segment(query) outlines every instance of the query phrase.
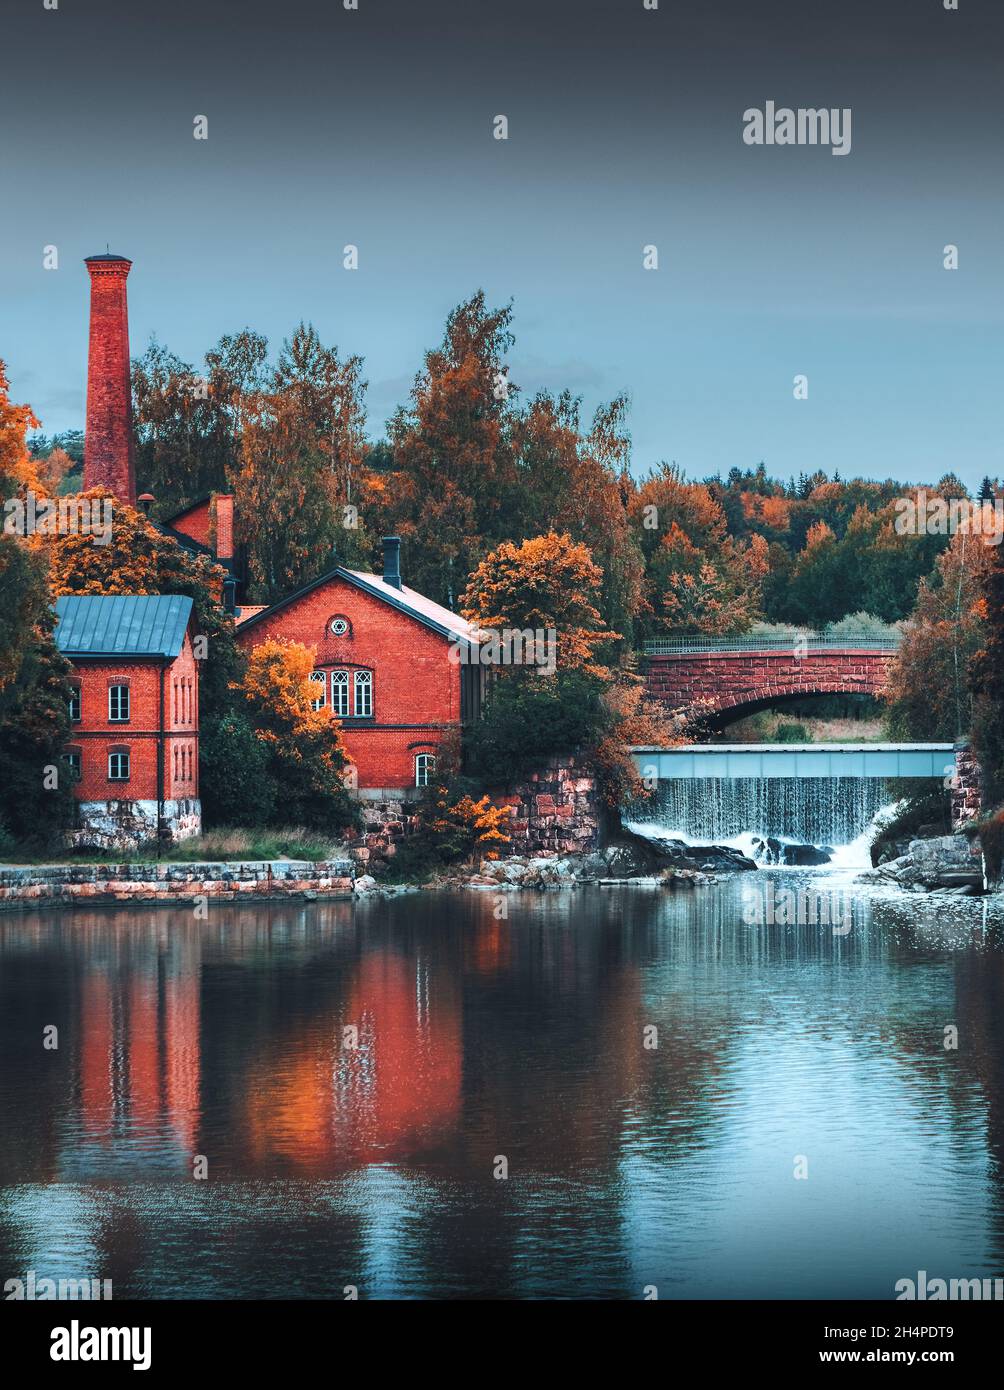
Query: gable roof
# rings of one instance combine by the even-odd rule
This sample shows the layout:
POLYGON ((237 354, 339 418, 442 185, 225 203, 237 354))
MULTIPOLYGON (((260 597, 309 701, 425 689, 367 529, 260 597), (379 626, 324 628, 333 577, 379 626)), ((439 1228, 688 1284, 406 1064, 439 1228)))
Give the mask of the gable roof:
POLYGON ((238 629, 243 632, 264 618, 275 614, 324 584, 340 579, 416 620, 445 638, 459 640, 467 644, 477 643, 480 631, 464 618, 421 594, 404 586, 399 590, 376 575, 337 567, 287 597, 241 621, 238 629))
POLYGON ((192 611, 192 598, 184 596, 67 595, 57 599, 55 605, 57 620, 55 639, 58 649, 68 657, 96 657, 101 656, 174 658, 180 653, 192 611))

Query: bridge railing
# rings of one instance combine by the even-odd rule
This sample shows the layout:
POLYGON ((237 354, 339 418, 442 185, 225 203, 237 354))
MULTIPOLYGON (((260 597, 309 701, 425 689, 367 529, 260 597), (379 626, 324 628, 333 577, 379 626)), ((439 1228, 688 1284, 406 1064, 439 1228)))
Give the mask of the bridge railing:
POLYGON ((791 628, 788 632, 775 632, 765 635, 745 635, 733 637, 706 636, 702 635, 670 636, 645 641, 643 650, 646 656, 688 653, 758 652, 789 651, 798 653, 854 649, 883 652, 896 650, 901 640, 899 634, 878 635, 873 632, 844 632, 834 635, 813 633, 791 628))

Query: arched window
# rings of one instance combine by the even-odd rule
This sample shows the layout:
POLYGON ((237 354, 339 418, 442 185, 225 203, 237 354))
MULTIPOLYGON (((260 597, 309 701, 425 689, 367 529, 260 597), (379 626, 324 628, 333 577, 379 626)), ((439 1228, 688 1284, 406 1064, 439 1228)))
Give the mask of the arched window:
POLYGON ((325 696, 327 676, 324 671, 315 670, 309 675, 309 680, 316 685, 316 690, 311 702, 311 709, 316 710, 323 708, 326 702, 325 696))
POLYGON ((423 787, 428 786, 436 768, 436 756, 432 753, 420 753, 415 756, 415 787, 423 787))
POLYGON ((370 717, 373 713, 372 671, 358 670, 354 674, 354 712, 356 717, 370 717))
POLYGON ((334 715, 339 718, 346 718, 349 714, 349 700, 350 696, 349 675, 348 670, 332 670, 331 675, 331 708, 334 715))

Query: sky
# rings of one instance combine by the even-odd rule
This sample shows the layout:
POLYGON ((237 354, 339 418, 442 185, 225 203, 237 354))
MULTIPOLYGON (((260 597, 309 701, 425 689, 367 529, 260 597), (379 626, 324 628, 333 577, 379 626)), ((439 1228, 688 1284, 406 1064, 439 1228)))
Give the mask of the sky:
POLYGON ((15 400, 31 402, 47 433, 84 426, 88 285, 82 258, 109 248, 134 260, 128 288, 132 353, 139 354, 152 336, 195 366, 220 336, 250 325, 278 344, 304 318, 326 341, 365 358, 370 434, 378 439, 454 305, 482 286, 492 305, 513 301, 515 342, 509 375, 526 396, 543 387, 582 394, 586 415, 619 391, 628 392, 635 473, 671 459, 693 478, 763 462, 779 477, 814 471, 923 482, 953 470, 967 483, 1002 474, 1002 320, 1004 316, 1004 3, 989 0, 839 0, 635 0, 360 0, 352 11, 340 0, 176 0, 157 6, 126 0, 3 0, 4 73, 0 91, 0 347, 15 400), (744 111, 774 106, 851 109, 851 152, 839 158, 828 147, 744 144, 744 111), (359 270, 342 267, 345 244, 358 246, 359 270), (658 247, 658 270, 643 269, 643 247, 658 247), (945 245, 958 246, 959 269, 944 269, 945 245), (43 269, 44 247, 58 247, 58 270, 43 269), (193 139, 195 116, 208 118, 208 140, 193 139), (508 117, 509 139, 492 138, 498 114, 508 117), (808 377, 808 399, 794 398, 797 375, 808 377))

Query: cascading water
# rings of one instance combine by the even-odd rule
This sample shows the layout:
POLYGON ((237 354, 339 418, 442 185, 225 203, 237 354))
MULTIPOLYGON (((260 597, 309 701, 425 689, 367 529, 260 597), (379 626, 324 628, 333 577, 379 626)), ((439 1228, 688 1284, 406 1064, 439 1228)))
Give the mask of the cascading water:
POLYGON ((862 837, 891 798, 885 782, 874 778, 792 778, 695 778, 663 779, 650 799, 633 803, 622 812, 625 821, 650 836, 657 830, 661 837, 681 836, 690 841, 708 843, 750 842, 753 837, 773 837, 818 846, 848 846, 862 837))

